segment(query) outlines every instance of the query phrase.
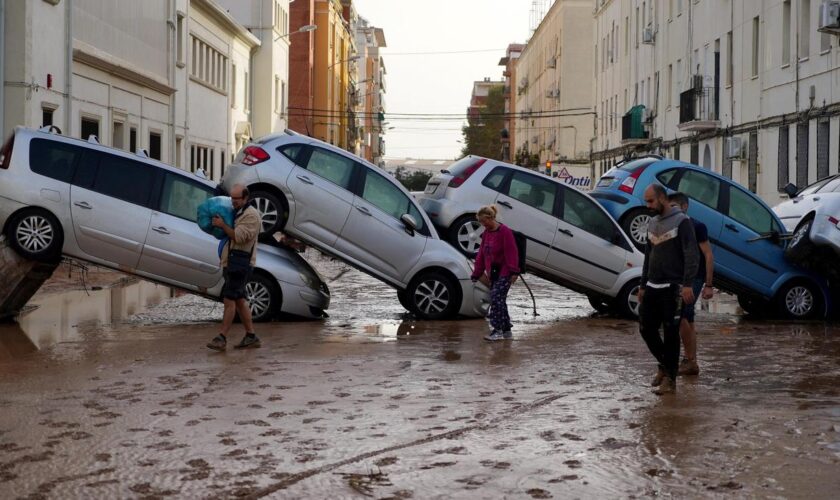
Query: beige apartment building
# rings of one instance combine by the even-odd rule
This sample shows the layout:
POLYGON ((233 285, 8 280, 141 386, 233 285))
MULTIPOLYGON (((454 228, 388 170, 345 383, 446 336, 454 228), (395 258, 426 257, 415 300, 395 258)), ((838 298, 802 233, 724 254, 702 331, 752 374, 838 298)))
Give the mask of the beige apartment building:
POLYGON ((551 175, 562 172, 586 184, 590 184, 590 140, 594 132, 594 116, 593 111, 595 95, 592 79, 594 62, 593 35, 593 0, 555 0, 521 53, 515 65, 515 87, 510 90, 516 94, 514 105, 517 115, 515 122, 515 141, 511 154, 514 159, 522 159, 524 155, 539 157, 539 167, 544 170, 551 161, 551 175))
POLYGON ((598 176, 627 154, 657 153, 698 164, 732 179, 756 192, 772 206, 782 199, 781 188, 790 181, 801 187, 838 171, 840 140, 840 67, 837 35, 819 32, 820 0, 761 0, 737 2, 725 0, 598 0, 594 16, 596 132, 593 143, 594 174, 598 176))
POLYGON ((371 162, 378 165, 382 163, 385 150, 385 128, 382 123, 385 111, 385 101, 386 87, 385 83, 386 67, 380 49, 387 47, 383 29, 371 25, 365 18, 360 17, 355 32, 357 52, 359 56, 357 82, 352 94, 353 104, 358 111, 359 132, 358 136, 359 144, 359 150, 357 154, 371 162))

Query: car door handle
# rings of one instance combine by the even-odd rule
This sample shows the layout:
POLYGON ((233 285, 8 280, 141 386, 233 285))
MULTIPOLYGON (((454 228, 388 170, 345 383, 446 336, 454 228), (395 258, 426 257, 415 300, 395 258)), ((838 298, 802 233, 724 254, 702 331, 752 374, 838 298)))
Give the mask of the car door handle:
POLYGON ((372 215, 370 211, 366 208, 361 206, 356 206, 356 208, 357 210, 365 215, 370 216, 372 215))
POLYGON ((566 229, 560 228, 558 231, 570 237, 572 237, 574 236, 572 232, 571 231, 566 229))
POLYGON ((513 208, 512 204, 506 201, 500 201, 499 204, 508 208, 509 209, 513 209, 513 208))
POLYGON ((725 227, 730 230, 737 233, 740 231, 738 229, 735 225, 731 224, 725 224, 725 227))
POLYGON ((170 232, 165 227, 161 226, 160 227, 156 227, 152 228, 152 230, 162 234, 170 234, 170 232))
POLYGON ((297 178, 301 181, 306 184, 312 185, 313 183, 313 181, 307 177, 302 175, 297 175, 297 178))
POLYGON ((90 210, 90 209, 94 208, 88 203, 83 201, 84 202, 74 202, 74 206, 75 205, 81 208, 90 210))

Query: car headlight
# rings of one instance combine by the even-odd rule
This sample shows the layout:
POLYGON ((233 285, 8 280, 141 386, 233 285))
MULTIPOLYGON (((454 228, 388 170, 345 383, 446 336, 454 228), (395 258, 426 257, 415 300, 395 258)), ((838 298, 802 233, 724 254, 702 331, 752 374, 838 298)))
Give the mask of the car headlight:
POLYGON ((312 276, 308 274, 304 273, 298 273, 301 280, 306 286, 310 288, 317 289, 319 286, 318 280, 312 276))

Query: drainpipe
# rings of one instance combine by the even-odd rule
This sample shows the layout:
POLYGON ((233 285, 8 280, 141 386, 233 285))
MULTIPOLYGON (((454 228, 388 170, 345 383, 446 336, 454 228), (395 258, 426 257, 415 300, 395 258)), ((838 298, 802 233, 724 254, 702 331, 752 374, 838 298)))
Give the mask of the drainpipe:
MULTIPOLYGON (((168 0, 169 19, 167 23, 170 30, 170 34, 168 76, 168 83, 171 88, 175 88, 176 68, 178 42, 177 37, 177 7, 174 0, 168 0)), ((176 131, 175 123, 176 117, 176 101, 177 91, 170 94, 169 119, 169 152, 168 163, 174 165, 177 157, 175 133, 176 131)), ((181 169, 181 164, 177 166, 181 169)))
POLYGON ((5 0, 0 0, 0 140, 5 140, 5 0))
POLYGON ((65 4, 66 14, 65 24, 66 36, 65 44, 66 48, 65 63, 65 122, 64 135, 71 135, 72 115, 72 78, 73 56, 73 0, 66 0, 65 4))

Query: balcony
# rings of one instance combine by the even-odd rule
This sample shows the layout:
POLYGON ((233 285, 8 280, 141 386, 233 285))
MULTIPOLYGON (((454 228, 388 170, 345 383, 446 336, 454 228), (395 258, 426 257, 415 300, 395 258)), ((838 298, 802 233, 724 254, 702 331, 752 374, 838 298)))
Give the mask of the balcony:
POLYGON ((713 87, 696 87, 680 93, 680 117, 678 129, 682 131, 704 131, 715 130, 720 127, 720 123, 718 115, 718 96, 717 89, 713 87))
POLYGON ((644 105, 638 105, 631 108, 622 118, 622 145, 644 145, 650 143, 649 133, 645 128, 645 121, 648 113, 644 105))

